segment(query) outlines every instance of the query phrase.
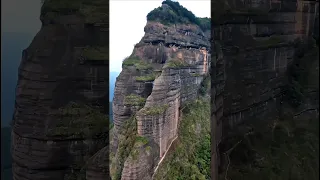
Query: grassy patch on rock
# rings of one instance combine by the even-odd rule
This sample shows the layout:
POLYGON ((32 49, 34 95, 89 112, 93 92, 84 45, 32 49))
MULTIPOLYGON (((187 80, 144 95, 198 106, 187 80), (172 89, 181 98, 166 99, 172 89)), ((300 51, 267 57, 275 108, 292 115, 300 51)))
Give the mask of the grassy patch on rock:
POLYGON ((109 47, 87 47, 83 49, 83 56, 88 60, 100 60, 104 61, 109 59, 109 47))
POLYGON ((146 115, 159 115, 165 112, 169 106, 170 105, 164 104, 166 105, 157 105, 152 107, 148 107, 141 109, 141 112, 146 115))
POLYGON ((119 140, 119 143, 117 151, 117 159, 113 158, 113 162, 111 164, 111 169, 110 173, 113 180, 120 180, 123 167, 126 160, 129 156, 134 146, 136 139, 136 132, 137 134, 136 127, 136 119, 134 116, 132 117, 126 121, 121 133, 122 134, 119 140))
POLYGON ((137 70, 145 70, 152 69, 152 66, 149 64, 140 59, 134 57, 130 57, 124 60, 122 65, 124 68, 130 66, 135 66, 137 70))
POLYGON ((140 106, 145 104, 146 99, 138 95, 132 94, 131 95, 125 96, 124 100, 124 104, 127 105, 140 106))
POLYGON ((91 24, 100 23, 104 23, 108 22, 109 18, 109 4, 107 1, 101 0, 48 0, 44 0, 43 2, 42 11, 42 15, 47 18, 45 19, 54 20, 58 17, 62 15, 68 15, 73 14, 78 15, 84 18, 86 24, 87 23, 91 24))
POLYGON ((162 72, 154 72, 150 74, 146 74, 141 76, 138 76, 134 79, 137 81, 144 82, 153 81, 162 74, 160 73, 162 72))
POLYGON ((279 44, 288 42, 284 37, 280 36, 272 36, 268 38, 264 38, 263 40, 257 40, 255 44, 256 47, 270 47, 275 46, 279 44))
POLYGON ((178 68, 191 66, 189 64, 182 60, 170 60, 166 63, 165 68, 178 68))
POLYGON ((65 137, 74 137, 97 138, 103 136, 107 137, 108 129, 109 120, 109 116, 87 105, 72 102, 64 107, 59 109, 61 117, 55 127, 51 128, 48 132, 48 136, 65 137))
POLYGON ((149 141, 146 137, 140 136, 136 136, 136 137, 135 141, 134 146, 131 151, 130 154, 130 158, 131 156, 132 160, 136 161, 138 158, 142 150, 146 148, 145 145, 147 145, 149 141))

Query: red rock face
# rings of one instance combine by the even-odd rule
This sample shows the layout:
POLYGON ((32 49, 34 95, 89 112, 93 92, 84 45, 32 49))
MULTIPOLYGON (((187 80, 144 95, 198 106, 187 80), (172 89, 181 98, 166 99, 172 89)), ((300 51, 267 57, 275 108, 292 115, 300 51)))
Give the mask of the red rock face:
MULTIPOLYGON (((49 17, 47 13, 53 13, 50 9, 55 8, 46 1, 41 12, 42 27, 28 48, 23 51, 21 63, 19 69, 19 78, 16 89, 16 102, 13 120, 12 141, 13 175, 15 180, 30 179, 34 180, 43 179, 49 180, 66 179, 80 176, 80 170, 88 159, 99 150, 106 146, 108 137, 108 116, 104 114, 108 109, 108 64, 108 59, 94 58, 87 51, 94 51, 92 47, 103 48, 108 45, 108 32, 101 27, 88 24, 83 16, 71 15, 62 13, 55 18, 49 17)), ((108 51, 102 52, 108 58, 108 51)))
POLYGON ((209 38, 197 25, 176 24, 178 25, 165 25, 158 22, 148 22, 144 29, 146 34, 135 47, 130 58, 124 61, 123 69, 116 82, 115 93, 113 101, 114 137, 112 146, 112 150, 115 154, 119 153, 119 143, 122 136, 122 131, 131 116, 135 116, 136 122, 137 134, 142 137, 147 138, 150 143, 139 148, 133 147, 132 151, 138 151, 137 160, 133 160, 130 155, 124 159, 121 178, 122 180, 135 179, 150 180, 161 158, 163 158, 171 143, 178 135, 178 126, 180 118, 180 109, 188 102, 194 100, 197 96, 199 87, 204 75, 208 75, 211 58, 209 38), (146 70, 139 70, 139 66, 128 66, 124 64, 135 58, 151 67, 146 70), (141 98, 145 101, 139 105, 130 104, 126 103, 126 98, 133 95, 141 98), (147 80, 146 77, 153 73, 157 75, 151 80, 147 80), (149 146, 151 153, 145 154, 149 146), (146 80, 139 80, 144 76, 146 80))

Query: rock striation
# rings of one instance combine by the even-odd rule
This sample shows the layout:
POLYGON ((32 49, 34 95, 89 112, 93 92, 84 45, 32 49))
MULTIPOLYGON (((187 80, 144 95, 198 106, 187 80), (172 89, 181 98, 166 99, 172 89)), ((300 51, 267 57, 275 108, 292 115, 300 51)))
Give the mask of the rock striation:
POLYGON ((217 134, 216 144, 220 143, 222 136, 222 128, 225 136, 227 131, 222 127, 228 128, 232 127, 246 120, 254 118, 264 120, 271 119, 277 117, 279 108, 284 91, 284 87, 287 82, 287 72, 288 66, 292 63, 296 51, 295 46, 295 39, 305 39, 318 32, 318 23, 318 1, 310 1, 298 0, 294 1, 276 0, 260 0, 258 1, 228 1, 224 2, 225 12, 218 19, 214 28, 214 42, 216 54, 213 61, 211 78, 215 79, 212 84, 212 103, 214 108, 212 116, 214 120, 217 134))
MULTIPOLYGON (((210 29, 204 29, 193 23, 164 23, 158 20, 148 20, 144 29, 145 34, 139 43, 135 45, 133 52, 123 63, 123 69, 116 81, 115 92, 113 102, 113 113, 114 127, 112 136, 111 149, 112 158, 111 171, 113 179, 130 180, 128 179, 150 180, 159 163, 172 143, 178 135, 178 131, 180 111, 186 103, 196 99, 200 85, 204 77, 208 75, 211 61, 211 56, 209 39, 210 29), (131 148, 129 151, 124 150, 124 147, 131 148)), ((158 8, 161 11, 173 11, 170 5, 163 3, 162 7, 158 8)))
POLYGON ((19 77, 16 88, 16 95, 15 110, 13 118, 12 137, 13 180, 31 180, 85 179, 84 165, 88 159, 101 149, 107 145, 108 141, 108 104, 108 42, 109 38, 108 25, 108 2, 100 1, 75 0, 67 1, 45 0, 41 10, 41 18, 42 26, 28 48, 23 51, 21 63, 19 69, 19 77))

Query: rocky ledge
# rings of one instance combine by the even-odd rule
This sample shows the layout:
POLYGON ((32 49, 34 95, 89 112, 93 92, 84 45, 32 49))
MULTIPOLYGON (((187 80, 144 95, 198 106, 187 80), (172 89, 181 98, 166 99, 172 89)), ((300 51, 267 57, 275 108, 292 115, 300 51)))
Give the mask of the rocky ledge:
MULTIPOLYGON (((208 76, 211 58, 209 38, 210 30, 210 24, 205 27, 197 21, 193 22, 187 18, 180 22, 182 15, 178 15, 178 11, 173 10, 173 6, 177 5, 181 8, 180 4, 170 1, 164 1, 161 6, 148 14, 148 20, 144 29, 145 35, 138 44, 136 44, 132 53, 123 63, 123 69, 118 78, 117 78, 113 103, 113 112, 114 126, 111 144, 111 171, 112 179, 116 179, 129 180, 129 179, 150 180, 161 158, 163 158, 170 145, 178 135, 178 130, 181 110, 186 103, 196 99, 200 88, 204 78, 208 76), (171 15, 167 12, 173 12, 172 17, 178 22, 164 22, 161 14, 171 15)), ((185 14, 191 13, 194 16, 190 11, 185 11, 185 14)))

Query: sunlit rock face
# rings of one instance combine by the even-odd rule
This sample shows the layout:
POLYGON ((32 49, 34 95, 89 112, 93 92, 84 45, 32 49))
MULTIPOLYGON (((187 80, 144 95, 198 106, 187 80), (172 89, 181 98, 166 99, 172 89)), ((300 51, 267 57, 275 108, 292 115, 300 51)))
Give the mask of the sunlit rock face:
POLYGON ((136 121, 134 125, 136 128, 137 135, 148 139, 148 144, 138 148, 134 146, 132 151, 138 151, 137 160, 133 160, 130 156, 126 158, 123 167, 121 178, 122 180, 135 179, 141 179, 150 180, 159 161, 162 158, 172 142, 178 135, 178 128, 181 107, 185 104, 196 99, 200 85, 204 76, 208 74, 211 60, 210 43, 209 44, 210 31, 204 31, 198 26, 194 24, 163 24, 157 21, 148 21, 144 29, 145 34, 141 41, 135 45, 134 49, 130 57, 123 62, 123 69, 116 81, 115 92, 113 103, 113 108, 114 130, 111 150, 115 155, 115 159, 119 158, 119 144, 124 135, 122 130, 127 128, 126 124, 133 115, 136 121), (143 151, 151 150, 147 154, 143 151))

